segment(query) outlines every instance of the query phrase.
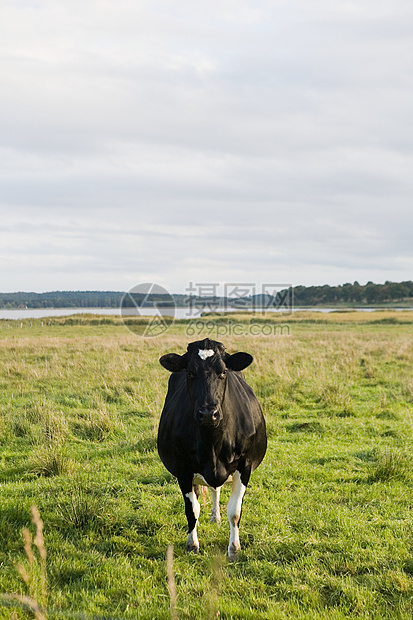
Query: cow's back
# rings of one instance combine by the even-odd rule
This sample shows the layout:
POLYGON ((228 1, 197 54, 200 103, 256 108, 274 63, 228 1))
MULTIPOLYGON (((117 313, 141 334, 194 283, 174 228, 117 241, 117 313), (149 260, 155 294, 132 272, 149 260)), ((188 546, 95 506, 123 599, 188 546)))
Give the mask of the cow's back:
POLYGON ((235 438, 239 437, 239 440, 244 443, 244 450, 245 454, 251 462, 252 466, 252 471, 258 466, 264 457, 267 445, 266 426, 265 421, 260 404, 254 392, 251 387, 246 381, 242 371, 237 372, 233 372, 229 375, 225 403, 227 407, 227 414, 232 422, 232 429, 228 432, 235 438))

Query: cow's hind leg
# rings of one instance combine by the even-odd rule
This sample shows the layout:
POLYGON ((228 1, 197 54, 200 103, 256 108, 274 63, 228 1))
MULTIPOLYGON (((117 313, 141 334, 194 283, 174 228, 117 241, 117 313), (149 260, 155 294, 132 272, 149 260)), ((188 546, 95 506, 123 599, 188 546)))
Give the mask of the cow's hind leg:
POLYGON ((233 476, 231 495, 227 507, 227 515, 230 526, 230 537, 228 549, 228 556, 231 561, 235 560, 240 549, 239 530, 239 524, 241 516, 242 507, 242 503, 246 488, 241 479, 241 475, 239 471, 236 471, 233 476))
POLYGON ((210 521, 213 523, 221 523, 220 506, 219 502, 220 498, 220 493, 221 487, 216 487, 218 488, 213 488, 211 489, 212 493, 212 506, 211 517, 210 521))
POLYGON ((192 476, 187 479, 180 479, 178 480, 185 502, 185 512, 188 524, 188 535, 186 547, 186 551, 197 553, 199 552, 199 544, 196 527, 200 512, 200 505, 197 496, 197 487, 192 487, 192 476))

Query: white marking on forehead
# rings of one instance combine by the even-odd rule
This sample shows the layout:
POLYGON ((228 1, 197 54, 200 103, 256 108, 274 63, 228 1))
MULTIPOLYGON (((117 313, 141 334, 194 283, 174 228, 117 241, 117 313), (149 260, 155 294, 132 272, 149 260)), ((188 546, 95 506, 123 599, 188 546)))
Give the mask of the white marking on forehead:
POLYGON ((198 355, 202 360, 206 360, 209 357, 213 356, 215 352, 211 349, 203 349, 205 350, 199 349, 198 355))

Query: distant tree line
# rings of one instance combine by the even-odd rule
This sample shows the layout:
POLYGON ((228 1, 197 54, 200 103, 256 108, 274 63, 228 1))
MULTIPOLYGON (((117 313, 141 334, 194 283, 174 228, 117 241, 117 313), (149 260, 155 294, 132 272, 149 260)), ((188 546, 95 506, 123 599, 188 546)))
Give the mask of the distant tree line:
MULTIPOLYGON (((319 286, 297 286, 279 293, 281 299, 293 295, 293 306, 313 306, 330 304, 335 305, 370 305, 402 301, 413 297, 413 281, 407 281, 399 283, 387 281, 383 284, 376 284, 369 282, 365 285, 360 285, 357 281, 352 284, 348 283, 336 286, 325 285, 319 286)), ((12 309, 21 308, 119 308, 125 292, 113 291, 55 291, 43 293, 24 292, 8 293, 0 293, 0 308, 12 309)), ((124 305, 141 305, 150 306, 155 303, 159 305, 170 305, 172 296, 154 295, 145 296, 133 294, 133 299, 126 297, 124 305)), ((187 295, 172 295, 175 305, 183 307, 189 303, 187 295)), ((224 300, 216 297, 217 306, 226 307, 231 306, 231 300, 224 300)), ((263 300, 266 307, 277 306, 277 297, 269 304, 268 299, 263 300)), ((245 306, 257 304, 257 299, 247 298, 245 306)), ((194 299, 202 302, 202 297, 194 299)))
POLYGON ((353 284, 349 283, 336 286, 331 286, 327 285, 306 287, 304 286, 298 286, 293 288, 293 293, 294 305, 312 306, 330 304, 363 304, 368 305, 402 301, 407 298, 413 298, 413 281, 407 281, 399 283, 387 281, 383 284, 375 284, 371 281, 364 285, 360 285, 356 280, 353 284))
POLYGON ((55 292, 37 293, 28 292, 5 293, 0 293, 0 308, 103 308, 114 308, 119 306, 124 293, 120 292, 104 291, 53 291, 55 292))

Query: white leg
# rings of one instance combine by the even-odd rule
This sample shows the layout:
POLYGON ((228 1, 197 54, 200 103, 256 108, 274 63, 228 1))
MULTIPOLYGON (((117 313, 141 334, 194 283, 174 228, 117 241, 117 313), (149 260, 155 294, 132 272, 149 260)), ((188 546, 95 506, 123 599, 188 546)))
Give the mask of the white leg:
POLYGON ((217 487, 216 489, 212 488, 212 508, 211 517, 210 521, 212 522, 221 523, 220 506, 219 502, 220 498, 220 493, 221 487, 217 487))
POLYGON ((200 505, 195 493, 192 489, 192 491, 184 496, 188 498, 192 505, 192 509, 195 521, 194 528, 188 534, 188 536, 186 548, 187 552, 194 551, 196 554, 199 550, 199 543, 197 533, 197 522, 199 517, 200 511, 200 505))
POLYGON ((241 476, 239 471, 236 471, 233 476, 231 497, 230 497, 227 508, 227 514, 230 526, 230 537, 228 549, 228 556, 230 560, 234 560, 240 548, 239 533, 239 523, 241 515, 242 502, 246 487, 241 481, 241 476))

